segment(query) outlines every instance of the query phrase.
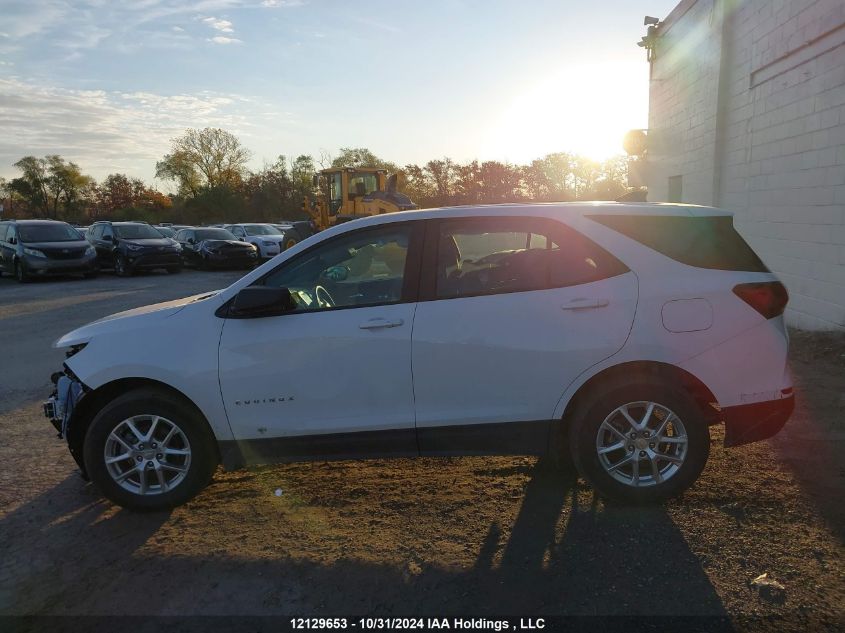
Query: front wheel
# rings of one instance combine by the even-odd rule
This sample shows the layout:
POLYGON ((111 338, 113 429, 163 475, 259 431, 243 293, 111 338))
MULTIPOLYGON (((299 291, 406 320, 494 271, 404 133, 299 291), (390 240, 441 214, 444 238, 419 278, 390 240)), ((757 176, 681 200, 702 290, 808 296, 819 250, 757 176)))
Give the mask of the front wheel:
POLYGON ((29 283, 30 279, 29 275, 22 263, 18 260, 15 264, 15 277, 19 283, 29 283))
POLYGON ((703 470, 709 455, 710 441, 707 425, 695 401, 679 386, 655 379, 594 390, 578 408, 570 430, 570 447, 577 470, 604 496, 617 500, 638 503, 653 503, 677 496, 693 484, 703 470))
POLYGON ((127 277, 132 275, 132 270, 128 263, 123 255, 117 255, 115 261, 115 273, 119 276, 123 277, 127 277))
POLYGON ((86 469, 92 480, 107 498, 121 506, 136 510, 159 510, 183 504, 203 489, 209 482, 217 463, 214 439, 206 423, 195 410, 170 394, 153 389, 143 388, 128 392, 106 405, 94 419, 85 435, 84 458, 86 469))

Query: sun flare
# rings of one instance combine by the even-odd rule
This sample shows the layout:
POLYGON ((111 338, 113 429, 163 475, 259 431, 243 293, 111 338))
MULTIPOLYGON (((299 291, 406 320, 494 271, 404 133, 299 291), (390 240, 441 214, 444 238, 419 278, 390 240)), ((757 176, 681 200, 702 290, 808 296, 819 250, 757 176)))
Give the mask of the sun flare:
POLYGON ((503 110, 489 136, 486 155, 503 157, 512 162, 526 162, 553 152, 574 152, 599 161, 622 153, 622 138, 629 129, 647 126, 647 112, 648 70, 646 65, 633 62, 579 64, 561 69, 538 80, 526 90, 519 91, 503 110))

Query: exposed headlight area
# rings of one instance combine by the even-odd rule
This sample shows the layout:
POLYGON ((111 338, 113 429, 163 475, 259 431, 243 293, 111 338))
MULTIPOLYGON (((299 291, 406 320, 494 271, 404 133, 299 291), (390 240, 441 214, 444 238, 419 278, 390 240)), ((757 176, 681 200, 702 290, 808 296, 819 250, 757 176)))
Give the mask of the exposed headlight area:
POLYGON ((46 258, 45 253, 39 250, 30 248, 24 248, 23 250, 25 254, 35 257, 42 258, 46 258))
POLYGON ((96 249, 92 246, 88 246, 85 251, 85 256, 92 256, 96 255, 96 249))
POLYGON ((143 250, 144 248, 143 246, 135 244, 126 244, 126 247, 129 251, 136 252, 143 250))
POLYGON ((80 343, 82 344, 73 345, 66 350, 66 358, 70 358, 75 355, 81 351, 86 347, 88 343, 80 343))

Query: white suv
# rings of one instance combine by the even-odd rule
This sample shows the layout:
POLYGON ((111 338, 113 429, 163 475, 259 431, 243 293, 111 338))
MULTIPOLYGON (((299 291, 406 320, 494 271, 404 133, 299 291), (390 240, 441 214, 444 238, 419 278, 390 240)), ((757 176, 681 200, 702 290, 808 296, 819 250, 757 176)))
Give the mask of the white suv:
POLYGON ((263 261, 274 257, 284 250, 285 236, 279 232, 276 228, 268 224, 252 223, 254 224, 235 224, 225 225, 224 228, 230 231, 238 240, 252 244, 258 249, 259 256, 263 261))
POLYGON ((571 454, 580 472, 604 495, 642 503, 676 495, 695 482, 709 456, 709 425, 725 423, 725 445, 733 446, 769 437, 780 430, 793 409, 792 383, 787 369, 786 290, 733 228, 731 215, 716 209, 683 205, 577 203, 467 207, 388 214, 345 223, 308 238, 222 291, 128 311, 74 330, 55 343, 69 350, 64 372, 56 375, 57 391, 44 407, 82 469, 113 502, 135 508, 169 507, 186 501, 207 485, 218 462, 228 467, 290 460, 460 454, 571 454))

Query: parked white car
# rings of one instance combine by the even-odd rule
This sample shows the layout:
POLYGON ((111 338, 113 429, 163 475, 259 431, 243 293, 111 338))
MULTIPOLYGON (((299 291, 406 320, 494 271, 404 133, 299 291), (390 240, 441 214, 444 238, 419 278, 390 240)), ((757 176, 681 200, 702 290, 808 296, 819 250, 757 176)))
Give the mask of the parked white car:
POLYGON ((658 204, 575 203, 468 207, 388 214, 339 225, 308 238, 222 291, 123 312, 77 329, 55 342, 70 351, 54 395, 44 406, 83 471, 116 503, 133 508, 169 507, 187 501, 207 484, 215 467, 305 459, 462 454, 568 454, 601 494, 640 503, 678 495, 697 479, 709 455, 709 426, 723 422, 728 447, 777 434, 792 411, 794 398, 787 363, 787 335, 782 315, 788 298, 784 288, 733 228, 731 214, 713 208, 658 204))
POLYGON ((223 227, 231 232, 238 240, 255 245, 258 250, 259 257, 264 260, 270 259, 274 257, 284 250, 285 236, 271 225, 258 223, 250 223, 248 224, 230 224, 223 227))

